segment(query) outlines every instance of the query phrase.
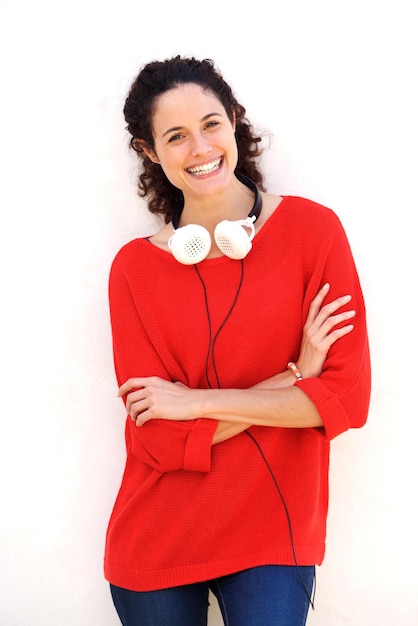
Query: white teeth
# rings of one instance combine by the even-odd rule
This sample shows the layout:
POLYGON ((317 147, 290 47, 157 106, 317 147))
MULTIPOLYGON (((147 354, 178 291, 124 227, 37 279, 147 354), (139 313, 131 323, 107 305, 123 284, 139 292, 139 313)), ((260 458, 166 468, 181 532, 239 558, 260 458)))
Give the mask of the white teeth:
POLYGON ((194 167, 192 168, 188 168, 189 172, 195 175, 201 175, 213 172, 214 171, 219 168, 222 159, 220 158, 215 161, 199 166, 194 167))

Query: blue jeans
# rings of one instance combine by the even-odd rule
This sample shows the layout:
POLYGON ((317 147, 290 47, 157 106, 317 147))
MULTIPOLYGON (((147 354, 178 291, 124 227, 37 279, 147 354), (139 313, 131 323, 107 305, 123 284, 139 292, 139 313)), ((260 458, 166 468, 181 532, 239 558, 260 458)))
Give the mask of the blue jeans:
POLYGON ((315 575, 315 566, 303 566, 298 568, 291 566, 261 566, 205 582, 149 592, 137 592, 124 589, 111 585, 112 598, 123 626, 207 626, 208 603, 209 589, 218 600, 225 626, 305 626, 309 607, 309 596, 312 592, 315 575))

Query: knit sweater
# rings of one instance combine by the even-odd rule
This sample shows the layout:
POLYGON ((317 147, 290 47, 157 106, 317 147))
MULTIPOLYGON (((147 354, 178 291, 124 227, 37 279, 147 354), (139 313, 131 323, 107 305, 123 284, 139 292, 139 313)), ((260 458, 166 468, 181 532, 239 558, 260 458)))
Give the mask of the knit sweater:
POLYGON ((321 376, 296 382, 315 404, 324 425, 320 428, 288 428, 253 426, 247 429, 262 449, 244 432, 221 443, 211 444, 218 422, 205 418, 181 422, 154 418, 138 428, 130 419, 126 420, 126 466, 108 527, 105 554, 105 577, 115 585, 137 591, 148 591, 207 580, 251 567, 268 564, 311 565, 322 563, 325 550, 330 440, 352 427, 360 427, 366 422, 370 391, 370 364, 363 297, 350 247, 338 217, 329 209, 305 199, 286 195, 255 237, 252 250, 242 262, 223 257, 204 260, 196 267, 179 264, 170 254, 144 239, 137 239, 122 247, 111 267, 109 286, 115 369, 119 385, 131 377, 155 375, 171 381, 179 381, 192 388, 247 388, 284 370, 299 354, 303 327, 311 301, 325 281, 332 285, 327 300, 351 293, 349 308, 356 309, 355 329, 331 347, 321 376))

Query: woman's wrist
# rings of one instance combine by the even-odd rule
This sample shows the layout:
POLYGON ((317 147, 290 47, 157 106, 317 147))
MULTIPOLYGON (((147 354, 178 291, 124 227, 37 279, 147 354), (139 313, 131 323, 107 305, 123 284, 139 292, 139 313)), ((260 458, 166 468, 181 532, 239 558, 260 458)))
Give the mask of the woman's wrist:
POLYGON ((298 382, 302 380, 303 380, 303 376, 297 364, 291 361, 290 361, 287 366, 288 369, 292 374, 294 378, 294 382, 298 382))

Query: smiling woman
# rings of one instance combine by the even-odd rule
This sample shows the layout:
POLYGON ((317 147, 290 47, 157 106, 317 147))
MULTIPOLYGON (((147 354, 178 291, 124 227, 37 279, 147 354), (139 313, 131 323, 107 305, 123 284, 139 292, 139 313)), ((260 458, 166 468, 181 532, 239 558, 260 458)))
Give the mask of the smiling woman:
POLYGON ((150 211, 163 216, 166 224, 154 235, 127 243, 117 254, 110 271, 109 292, 115 365, 120 395, 126 406, 126 467, 109 524, 106 541, 105 572, 123 626, 206 626, 209 589, 217 597, 224 620, 230 626, 304 626, 307 617, 316 568, 324 559, 328 493, 328 464, 330 440, 352 427, 362 427, 367 417, 370 389, 370 363, 363 296, 348 241, 338 218, 331 210, 307 199, 266 193, 259 164, 259 140, 245 116, 245 111, 211 61, 177 57, 147 64, 134 81, 124 107, 125 116, 140 163, 139 190, 148 199, 150 211))

